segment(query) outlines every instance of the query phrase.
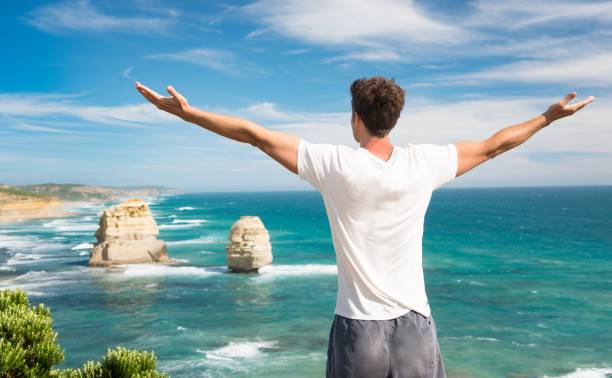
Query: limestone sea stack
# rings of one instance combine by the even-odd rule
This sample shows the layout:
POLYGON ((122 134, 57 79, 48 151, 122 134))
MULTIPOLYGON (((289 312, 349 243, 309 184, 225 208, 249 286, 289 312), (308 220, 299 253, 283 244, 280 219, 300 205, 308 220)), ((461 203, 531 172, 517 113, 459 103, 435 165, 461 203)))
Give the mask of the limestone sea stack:
POLYGON ((272 254, 269 234, 259 216, 241 216, 232 226, 228 238, 231 242, 226 246, 227 262, 228 268, 233 272, 257 272, 259 268, 271 264, 273 259, 272 254))
POLYGON ((90 256, 89 266, 109 266, 115 264, 148 263, 155 262, 166 262, 168 258, 164 241, 156 239, 159 231, 156 223, 146 202, 138 199, 132 199, 111 207, 103 212, 99 222, 99 227, 96 233, 97 241, 90 256))

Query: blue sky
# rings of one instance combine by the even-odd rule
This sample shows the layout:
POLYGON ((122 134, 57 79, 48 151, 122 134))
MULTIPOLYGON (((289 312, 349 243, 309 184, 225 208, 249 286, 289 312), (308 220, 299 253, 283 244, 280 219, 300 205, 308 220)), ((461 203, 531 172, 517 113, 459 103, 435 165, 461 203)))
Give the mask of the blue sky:
POLYGON ((502 127, 531 118, 572 90, 581 98, 594 94, 598 98, 585 111, 548 127, 520 147, 498 157, 448 184, 453 187, 612 184, 612 95, 612 2, 594 1, 360 1, 355 0, 215 2, 131 0, 122 1, 4 2, 0 16, 4 53, 0 63, 0 182, 16 185, 52 181, 114 186, 155 184, 179 187, 189 191, 311 189, 309 185, 250 145, 237 143, 168 116, 146 103, 132 86, 136 79, 161 92, 169 83, 183 93, 191 104, 207 110, 246 117, 271 128, 290 132, 310 141, 358 146, 351 136, 349 85, 357 78, 375 75, 393 77, 407 92, 405 109, 390 137, 393 144, 442 143, 486 138, 502 127))

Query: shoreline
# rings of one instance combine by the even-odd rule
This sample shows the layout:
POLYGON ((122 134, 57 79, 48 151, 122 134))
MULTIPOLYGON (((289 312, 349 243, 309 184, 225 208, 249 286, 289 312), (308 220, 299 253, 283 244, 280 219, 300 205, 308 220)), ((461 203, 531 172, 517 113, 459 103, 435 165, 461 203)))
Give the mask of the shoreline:
MULTIPOLYGON (((0 225, 5 225, 16 224, 32 220, 59 218, 64 218, 77 215, 79 214, 78 208, 112 202, 120 202, 129 199, 138 197, 140 196, 119 196, 111 198, 84 200, 63 200, 55 198, 40 200, 15 201, 10 203, 0 204, 0 225)), ((156 198, 166 196, 161 194, 153 196, 141 196, 147 201, 156 198)))

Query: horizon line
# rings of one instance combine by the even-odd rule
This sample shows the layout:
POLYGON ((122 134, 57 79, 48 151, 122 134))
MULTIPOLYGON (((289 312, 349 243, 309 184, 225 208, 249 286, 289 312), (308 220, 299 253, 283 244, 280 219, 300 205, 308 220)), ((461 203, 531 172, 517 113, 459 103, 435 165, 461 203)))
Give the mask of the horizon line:
MULTIPOLYGON (((439 188, 433 191, 446 190, 460 190, 483 189, 532 189, 543 188, 541 189, 550 188, 573 188, 612 187, 612 184, 583 184, 579 185, 541 185, 519 186, 481 186, 459 187, 445 187, 439 188)), ((181 194, 228 193, 275 193, 298 192, 308 192, 319 193, 319 190, 309 189, 297 189, 293 190, 249 190, 227 191, 185 191, 181 194)))

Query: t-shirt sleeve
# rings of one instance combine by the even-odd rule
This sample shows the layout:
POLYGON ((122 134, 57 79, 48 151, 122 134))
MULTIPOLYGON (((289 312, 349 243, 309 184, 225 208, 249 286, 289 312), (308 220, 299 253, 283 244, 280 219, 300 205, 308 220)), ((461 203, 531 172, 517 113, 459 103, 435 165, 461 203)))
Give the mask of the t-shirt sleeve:
POLYGON ((302 179, 307 181, 318 190, 322 190, 332 174, 335 162, 335 158, 337 154, 337 146, 330 144, 311 143, 303 139, 299 139, 297 164, 298 176, 302 179))
POLYGON ((420 152, 420 158, 430 180, 433 190, 437 189, 455 178, 458 167, 458 153, 454 143, 444 145, 422 144, 417 146, 420 152))

